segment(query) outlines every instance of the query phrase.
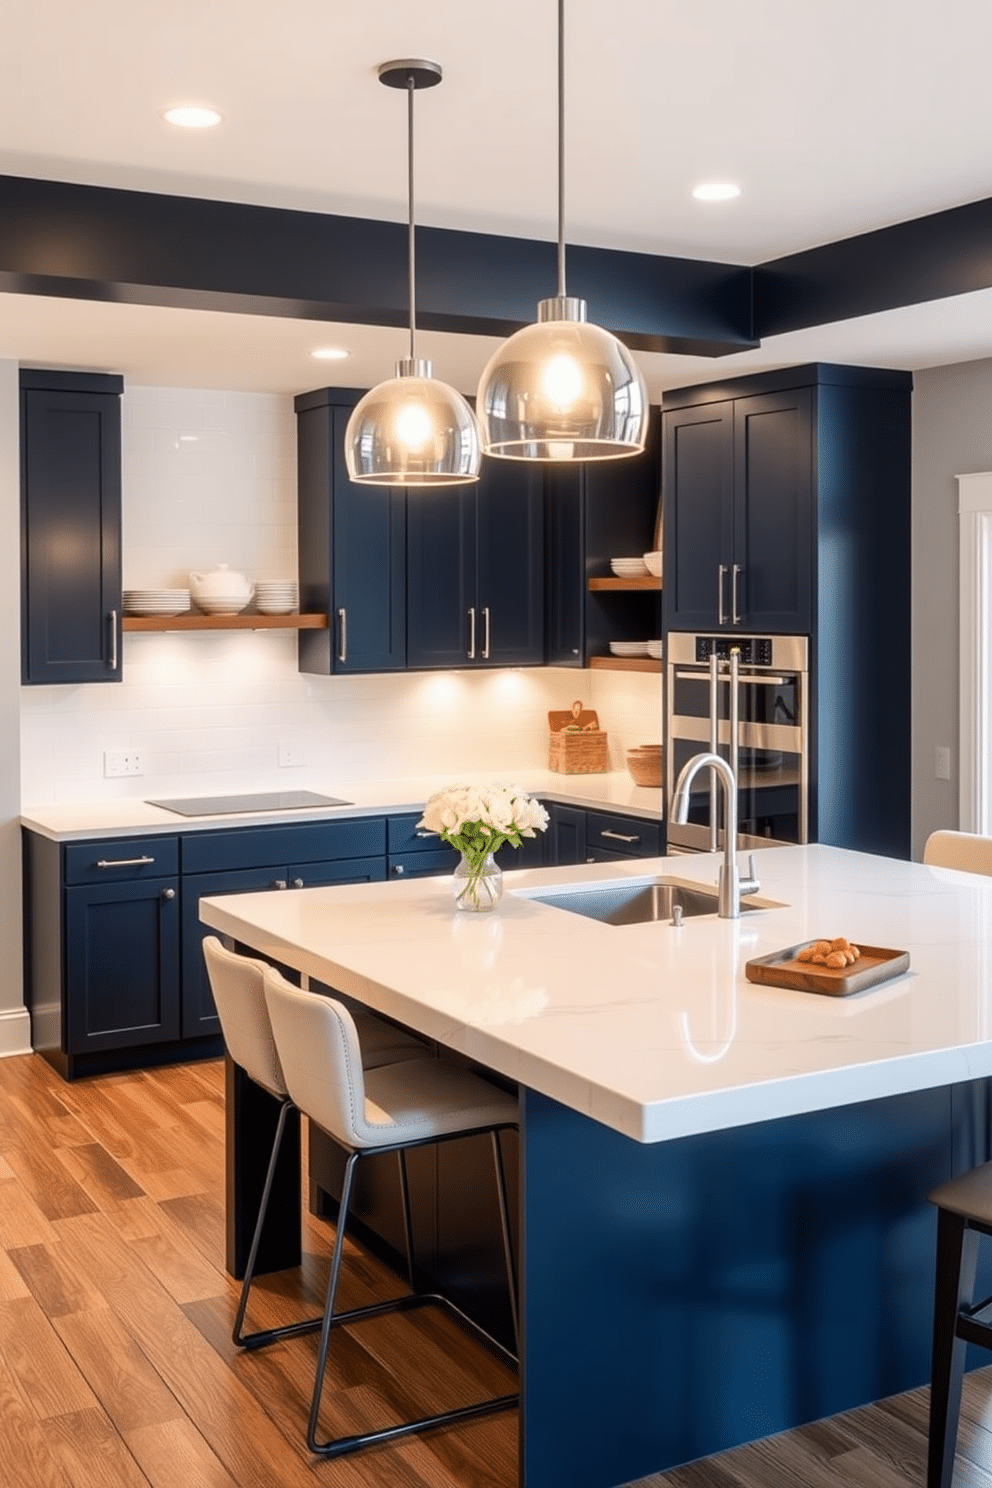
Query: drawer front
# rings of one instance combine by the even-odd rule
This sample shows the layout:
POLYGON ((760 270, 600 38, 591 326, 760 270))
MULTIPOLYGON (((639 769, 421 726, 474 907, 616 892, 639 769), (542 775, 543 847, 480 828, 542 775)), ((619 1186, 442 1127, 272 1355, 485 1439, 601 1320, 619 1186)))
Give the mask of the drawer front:
POLYGON ((442 850, 447 846, 436 833, 428 833, 418 829, 417 824, 421 819, 422 813, 416 812, 395 816, 391 816, 386 819, 389 854, 442 850))
POLYGON ((178 873, 179 855, 178 838, 174 836, 154 836, 144 839, 135 837, 66 844, 64 851, 64 882, 68 885, 119 881, 172 876, 178 873))
POLYGON ((453 873, 459 859, 459 854, 455 849, 442 845, 431 851, 419 851, 401 854, 390 854, 388 862, 388 877, 392 879, 428 876, 453 873))
POLYGON ((182 839, 182 864, 184 873, 225 871, 294 863, 318 862, 344 858, 362 858, 385 854, 385 822, 380 816, 343 821, 251 827, 186 834, 182 839))
POLYGON ((658 856, 662 853, 661 824, 640 818, 587 811, 586 832, 586 846, 589 853, 599 848, 627 856, 644 857, 658 856))

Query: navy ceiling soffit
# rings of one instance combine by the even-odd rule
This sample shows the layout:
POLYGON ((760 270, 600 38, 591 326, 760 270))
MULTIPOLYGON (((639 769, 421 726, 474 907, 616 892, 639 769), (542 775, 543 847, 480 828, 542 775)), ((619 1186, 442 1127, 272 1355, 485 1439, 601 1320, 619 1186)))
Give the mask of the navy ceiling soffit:
MULTIPOLYGON (((0 291, 401 327, 408 323, 407 231, 406 224, 0 175, 0 291)), ((574 245, 568 255, 569 292, 588 298, 592 315, 638 349, 717 356, 752 346, 750 268, 574 245)), ((426 227, 417 227, 417 319, 420 328, 503 337, 535 319, 537 301, 556 292, 556 249, 553 243, 426 227)))
MULTIPOLYGON (((401 327, 408 320, 405 224, 0 175, 0 291, 401 327)), ((754 346, 762 337, 992 287, 992 200, 984 200, 750 267, 569 245, 569 291, 590 301, 590 314, 638 350, 717 356, 754 346)), ((502 337, 534 319, 536 302, 554 292, 556 271, 554 243, 444 229, 417 227, 418 323, 422 328, 502 337)))
POLYGON ((992 200, 984 199, 822 246, 760 265, 754 271, 754 328, 756 336, 765 337, 967 293, 992 287, 992 200))

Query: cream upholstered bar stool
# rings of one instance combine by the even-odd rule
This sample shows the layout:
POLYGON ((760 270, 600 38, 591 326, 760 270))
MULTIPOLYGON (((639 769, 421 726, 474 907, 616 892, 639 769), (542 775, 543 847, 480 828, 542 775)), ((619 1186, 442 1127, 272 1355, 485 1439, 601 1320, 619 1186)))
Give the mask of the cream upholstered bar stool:
POLYGON ((333 1458, 378 1442, 515 1406, 518 1394, 499 1396, 380 1429, 318 1441, 318 1422, 332 1328, 427 1304, 442 1307, 508 1362, 517 1363, 514 1357, 442 1294, 415 1292, 411 1214, 405 1155, 412 1148, 484 1132, 490 1134, 499 1201, 506 1274, 517 1335, 516 1291, 505 1182, 498 1132, 518 1125, 517 1100, 463 1067, 441 1060, 417 1060, 363 1070, 358 1031, 349 1010, 338 1002, 292 986, 272 967, 265 973, 265 994, 278 1053, 290 1097, 298 1109, 348 1151, 333 1251, 306 1439, 311 1452, 333 1458), (355 1167, 363 1156, 393 1152, 398 1156, 411 1291, 396 1298, 336 1314, 335 1309, 355 1167))
POLYGON ((955 1177, 932 1191, 928 1197, 938 1210, 937 1248, 928 1453, 927 1488, 951 1488, 962 1391, 966 1346, 970 1342, 992 1351, 992 1296, 975 1305, 974 1296, 980 1236, 992 1237, 992 1162, 955 1177))
MULTIPOLYGON (((232 1060, 281 1104, 233 1330, 233 1340, 238 1347, 257 1348, 281 1338, 318 1329, 321 1317, 245 1335, 243 1325, 288 1113, 293 1108, 276 1049, 264 993, 265 962, 228 950, 217 937, 207 936, 202 943, 210 983, 226 1048, 232 1060)), ((409 1059, 423 1060, 429 1054, 426 1044, 368 1012, 355 1014, 364 1058, 370 1066, 409 1059)))
POLYGON ((950 830, 937 830, 929 836, 924 848, 923 863, 932 866, 939 866, 992 876, 992 838, 973 833, 950 830))
MULTIPOLYGON (((976 1305, 973 1300, 980 1236, 992 1236, 992 1163, 986 1163, 939 1186, 928 1196, 938 1209, 938 1220, 927 1488, 950 1488, 960 1410, 966 1346, 969 1341, 992 1351, 992 1297, 976 1305)), ((929 836, 924 851, 924 864, 992 876, 992 838, 967 832, 940 829, 929 836)))

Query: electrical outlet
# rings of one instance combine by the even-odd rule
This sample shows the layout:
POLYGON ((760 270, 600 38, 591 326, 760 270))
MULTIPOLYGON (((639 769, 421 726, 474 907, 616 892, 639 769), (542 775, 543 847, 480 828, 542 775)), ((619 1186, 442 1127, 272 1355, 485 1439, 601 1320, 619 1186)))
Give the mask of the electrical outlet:
POLYGON ((939 746, 935 750, 935 775, 937 779, 949 781, 951 777, 951 752, 949 747, 939 746))
POLYGON ((306 754, 304 746, 299 742, 280 741, 278 747, 278 763, 280 767, 301 767, 306 765, 306 754))
POLYGON ((140 776, 144 774, 144 759, 142 753, 136 750, 106 751, 104 755, 104 775, 108 778, 114 778, 128 776, 140 776))

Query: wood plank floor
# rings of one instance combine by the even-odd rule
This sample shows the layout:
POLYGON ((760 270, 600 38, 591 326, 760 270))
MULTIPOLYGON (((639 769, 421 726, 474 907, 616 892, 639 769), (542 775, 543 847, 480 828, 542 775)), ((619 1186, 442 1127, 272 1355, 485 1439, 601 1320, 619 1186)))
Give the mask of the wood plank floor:
MULTIPOLYGON (((514 1411, 330 1463, 312 1459, 302 1439, 316 1353, 315 1337, 296 1338, 251 1355, 240 1354, 229 1341, 238 1288, 224 1272, 223 1071, 219 1061, 65 1083, 35 1055, 0 1059, 0 1488, 310 1488, 322 1482, 341 1488, 515 1488, 517 1415, 514 1411)), ((911 1488, 923 1484, 927 1395, 921 1390, 644 1480, 641 1488, 911 1488)), ((508 1370, 433 1312, 386 1318, 334 1337, 322 1426, 339 1431, 514 1388, 508 1370)), ((332 1231, 304 1214, 304 1267, 262 1283, 248 1322, 261 1326, 320 1311, 332 1231)), ((969 1377, 954 1488, 992 1488, 992 1368, 969 1377)), ((360 1246, 348 1246, 342 1283, 344 1307, 403 1289, 400 1283, 360 1246)))

